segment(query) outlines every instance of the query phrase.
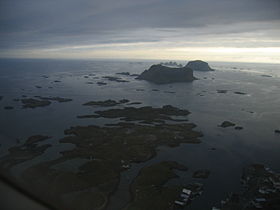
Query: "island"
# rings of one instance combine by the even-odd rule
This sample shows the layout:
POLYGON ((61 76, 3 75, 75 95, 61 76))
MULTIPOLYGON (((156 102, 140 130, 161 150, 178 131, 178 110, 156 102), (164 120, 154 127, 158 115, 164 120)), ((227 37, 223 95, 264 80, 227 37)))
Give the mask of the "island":
POLYGON ((193 61, 189 61, 186 66, 186 67, 190 68, 194 71, 213 71, 215 70, 211 68, 208 63, 201 60, 195 60, 193 61))
POLYGON ((149 81, 150 82, 158 84, 166 84, 180 82, 191 82, 196 79, 193 75, 193 70, 187 66, 179 68, 165 66, 161 64, 155 64, 157 65, 153 65, 147 70, 146 70, 139 75, 136 79, 149 81))
POLYGON ((102 101, 92 101, 82 104, 85 106, 105 106, 103 107, 115 106, 121 104, 127 103, 130 101, 126 99, 122 99, 118 101, 113 100, 109 99, 108 100, 102 101))
MULTIPOLYGON (((125 107, 118 109, 108 109, 95 111, 95 116, 110 119, 113 124, 74 126, 64 130, 64 136, 58 142, 73 146, 62 151, 57 158, 36 163, 22 171, 20 176, 21 182, 10 176, 6 176, 30 194, 37 195, 45 202, 53 205, 55 209, 67 209, 71 210, 82 209, 102 210, 106 209, 111 196, 116 190, 119 184, 122 172, 130 170, 135 164, 147 162, 157 155, 157 147, 162 146, 176 147, 184 143, 197 144, 201 142, 202 133, 193 129, 197 126, 193 123, 177 122, 176 117, 186 118, 191 112, 168 105, 160 107, 141 107, 137 108, 125 107), (73 165, 77 163, 75 167, 68 170, 60 166, 73 165)), ((150 205, 154 200, 158 201, 155 205, 145 209, 168 209, 170 205, 175 207, 179 201, 184 199, 181 195, 184 188, 192 191, 189 202, 201 192, 201 186, 194 183, 186 183, 178 185, 164 186, 171 179, 177 177, 177 170, 186 171, 187 167, 175 162, 165 161, 142 168, 137 176, 137 173, 130 186, 131 194, 131 201, 126 205, 127 210, 150 205), (136 196, 156 192, 145 198, 136 196)), ((51 146, 47 140, 50 136, 35 135, 30 137, 25 141, 9 149, 9 153, 4 158, 0 159, 0 168, 3 174, 9 174, 12 167, 35 158, 44 153, 51 146)), ((188 205, 186 200, 183 205, 188 205)))
POLYGON ((67 102, 69 102, 73 100, 68 98, 54 97, 50 97, 34 96, 34 98, 30 98, 20 99, 15 99, 15 101, 21 101, 23 105, 22 108, 33 108, 49 106, 51 103, 51 101, 56 101, 60 103, 67 102), (35 99, 36 98, 38 99, 35 99))

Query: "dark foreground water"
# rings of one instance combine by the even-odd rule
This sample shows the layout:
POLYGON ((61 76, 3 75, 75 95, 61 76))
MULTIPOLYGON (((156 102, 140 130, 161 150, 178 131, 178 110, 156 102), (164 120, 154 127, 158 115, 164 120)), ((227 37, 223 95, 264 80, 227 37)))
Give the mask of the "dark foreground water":
MULTIPOLYGON (((240 188, 240 177, 243 167, 251 163, 262 163, 280 172, 280 136, 274 133, 274 129, 280 129, 280 65, 272 64, 216 63, 209 63, 217 71, 211 72, 194 72, 195 76, 200 79, 190 83, 179 83, 168 85, 158 85, 136 80, 132 77, 114 74, 118 72, 140 73, 157 61, 74 61, 52 60, 0 60, 0 95, 4 97, 0 102, 0 156, 6 155, 8 148, 22 142, 28 137, 36 134, 49 135, 54 137, 47 141, 53 145, 42 155, 32 160, 16 166, 12 169, 13 176, 19 177, 22 170, 36 163, 57 158, 60 152, 74 146, 60 143, 57 140, 63 136, 63 131, 71 126, 96 124, 101 125, 109 121, 104 119, 78 119, 77 115, 88 114, 103 108, 82 106, 83 103, 93 100, 120 99, 124 98, 134 101, 139 101, 144 103, 140 106, 148 105, 157 107, 168 104, 191 111, 188 119, 197 125, 196 130, 203 131, 202 143, 196 145, 186 144, 174 148, 164 147, 158 148, 157 156, 148 162, 133 165, 131 169, 122 174, 119 188, 112 197, 108 209, 121 209, 129 199, 128 185, 142 167, 163 160, 174 160, 186 165, 190 170, 186 173, 178 172, 180 178, 171 180, 168 184, 173 183, 183 184, 194 181, 204 183, 204 193, 189 206, 184 209, 210 209, 226 197, 229 192, 237 192, 240 188), (72 102, 62 103, 53 102, 50 106, 33 109, 21 109, 21 103, 13 99, 22 98, 22 94, 28 97, 41 96, 57 96, 74 99, 72 102), (208 169, 212 172, 207 180, 193 180, 192 173, 198 169, 208 169), (225 128, 218 127, 225 119, 245 128, 237 131, 233 127, 225 128), (101 76, 117 76, 129 81, 125 83, 104 80, 101 76), (14 106, 13 110, 5 110, 4 106, 14 106), (108 85, 100 86, 96 83, 104 81, 108 85), (217 93, 220 89, 227 90, 227 93, 217 93), (245 95, 237 94, 233 92, 245 92, 245 95), (152 91, 156 88, 160 91, 152 91), (61 82, 53 82, 57 80, 61 82)), ((78 166, 73 163, 59 166, 71 171, 78 166)))

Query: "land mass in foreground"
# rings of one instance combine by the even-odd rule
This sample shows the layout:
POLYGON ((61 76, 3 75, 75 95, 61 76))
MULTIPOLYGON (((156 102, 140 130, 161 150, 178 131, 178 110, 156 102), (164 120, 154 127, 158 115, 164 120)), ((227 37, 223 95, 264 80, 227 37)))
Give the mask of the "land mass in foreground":
MULTIPOLYGON (((196 126, 192 123, 172 122, 173 116, 187 117, 190 112, 168 105, 160 108, 146 107, 133 108, 132 110, 126 108, 120 109, 111 109, 97 112, 101 117, 112 119, 117 119, 122 116, 121 122, 104 126, 76 126, 69 129, 65 130, 65 137, 59 140, 62 143, 69 143, 75 145, 73 149, 61 152, 62 156, 54 160, 43 162, 26 169, 23 173, 21 178, 23 182, 19 183, 23 188, 38 196, 44 201, 52 204, 59 209, 79 210, 91 208, 100 210, 105 208, 109 201, 111 195, 118 187, 121 172, 129 169, 133 163, 145 162, 156 155, 156 148, 161 145, 173 146, 177 146, 182 143, 200 143, 200 138, 203 134, 192 129, 196 126), (56 166, 70 163, 79 160, 83 160, 80 166, 74 171, 66 171, 56 166), (140 121, 147 121, 144 124, 140 121)), ((37 142, 48 138, 40 135, 28 139, 23 145, 11 150, 5 159, 1 159, 1 170, 7 174, 11 166, 17 164, 19 159, 23 161, 30 160, 40 155, 50 145, 42 146, 38 146, 37 142)), ((163 203, 160 205, 165 205, 164 194, 162 194, 163 203)), ((162 176, 159 172, 157 175, 162 176)), ((156 179, 161 177, 153 177, 156 179)))

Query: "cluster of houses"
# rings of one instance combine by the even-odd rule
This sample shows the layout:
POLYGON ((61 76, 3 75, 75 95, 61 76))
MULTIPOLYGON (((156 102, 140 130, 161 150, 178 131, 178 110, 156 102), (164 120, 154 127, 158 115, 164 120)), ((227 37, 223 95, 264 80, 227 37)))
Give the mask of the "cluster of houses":
MULTIPOLYGON (((280 197, 280 174, 276 173, 269 168, 265 168, 252 170, 241 180, 243 185, 246 186, 246 190, 247 194, 239 195, 239 196, 247 199, 242 199, 238 201, 238 205, 243 206, 247 206, 243 209, 262 209, 272 200, 274 200, 274 197, 280 197), (249 189, 253 187, 253 191, 249 189)), ((228 208, 232 203, 234 206, 234 200, 233 202, 231 197, 221 202, 222 208, 226 205, 228 208)), ((220 210, 219 208, 213 207, 212 210, 220 210)), ((280 209, 280 203, 278 209, 280 209)))
MULTIPOLYGON (((221 208, 213 207, 212 206, 212 210, 221 210, 227 208, 233 208, 238 206, 238 209, 267 209, 267 205, 272 202, 273 206, 273 209, 280 209, 280 203, 275 204, 275 197, 280 199, 280 174, 273 171, 269 168, 256 166, 249 168, 241 180, 246 190, 245 190, 243 194, 232 194, 225 200, 221 201, 221 208)), ((201 194, 201 187, 199 184, 197 187, 197 192, 192 187, 191 190, 183 188, 178 199, 174 201, 175 206, 182 208, 187 205, 187 203, 197 195, 201 194)))
POLYGON ((251 201, 251 203, 254 207, 258 209, 262 209, 263 208, 263 204, 268 201, 267 200, 266 197, 270 195, 268 194, 280 192, 280 175, 274 172, 269 168, 265 168, 266 172, 268 172, 269 176, 264 179, 264 183, 258 190, 259 195, 262 195, 263 197, 260 196, 251 201))
POLYGON ((262 203, 266 202, 266 199, 264 198, 255 198, 252 202, 251 200, 251 204, 256 208, 259 209, 263 208, 262 203))
POLYGON ((174 201, 175 204, 182 207, 186 205, 190 198, 192 191, 188 189, 183 188, 181 194, 180 193, 180 197, 179 199, 174 201))

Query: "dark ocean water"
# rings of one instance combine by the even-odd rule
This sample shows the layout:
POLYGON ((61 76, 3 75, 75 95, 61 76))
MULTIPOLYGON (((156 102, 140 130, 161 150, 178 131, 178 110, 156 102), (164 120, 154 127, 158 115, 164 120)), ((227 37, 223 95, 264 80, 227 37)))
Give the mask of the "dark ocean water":
MULTIPOLYGON (((103 109, 82 106, 83 103, 93 100, 120 99, 126 98, 132 101, 142 101, 142 106, 148 105, 157 107, 168 104, 191 111, 189 121, 197 124, 196 130, 203 131, 202 144, 183 144, 176 148, 162 147, 158 148, 157 156, 146 163, 136 164, 122 176, 119 188, 112 198, 108 209, 119 209, 129 200, 128 186, 141 167, 163 160, 175 160, 188 166, 189 171, 185 173, 179 172, 180 178, 171 180, 168 184, 175 183, 185 184, 194 180, 190 177, 196 169, 209 169, 211 173, 208 179, 198 181, 204 183, 204 193, 185 209, 210 209, 226 197, 229 192, 237 192, 240 188, 240 178, 243 166, 253 163, 263 163, 276 171, 280 171, 280 136, 274 133, 274 129, 280 129, 280 65, 274 64, 232 63, 213 62, 209 64, 217 71, 211 72, 194 72, 195 76, 200 79, 190 83, 179 83, 167 85, 158 85, 136 80, 132 77, 114 74, 118 72, 140 73, 151 65, 160 61, 121 61, 59 60, 0 60, 0 96, 4 96, 0 103, 0 156, 7 154, 7 149, 35 134, 49 135, 53 137, 49 141, 53 146, 46 151, 43 155, 13 168, 13 175, 19 177, 22 170, 38 162, 54 159, 59 156, 59 152, 74 147, 69 144, 59 144, 58 139, 64 136, 63 131, 71 126, 96 124, 101 125, 110 121, 103 119, 78 119, 77 115, 89 114, 96 110, 103 109), (50 106, 33 109, 21 109, 21 103, 13 100, 17 98, 22 98, 22 94, 28 97, 38 96, 56 96, 74 99, 72 102, 62 103, 53 102, 50 106), (225 120, 231 121, 245 128, 242 130, 217 127, 225 120), (129 81, 125 83, 104 80, 101 76, 117 76, 129 81), (108 84, 100 87, 96 84, 102 80, 108 84), (5 110, 4 106, 13 106, 14 110, 5 110), (217 93, 220 89, 229 91, 226 93, 217 93), (245 95, 235 94, 237 91, 246 93, 245 95), (158 88, 159 92, 151 91, 158 88), (35 88, 39 85, 43 88, 35 88), (57 80, 62 82, 53 82, 57 80)), ((70 170, 76 167, 75 163, 58 166, 70 170)))

